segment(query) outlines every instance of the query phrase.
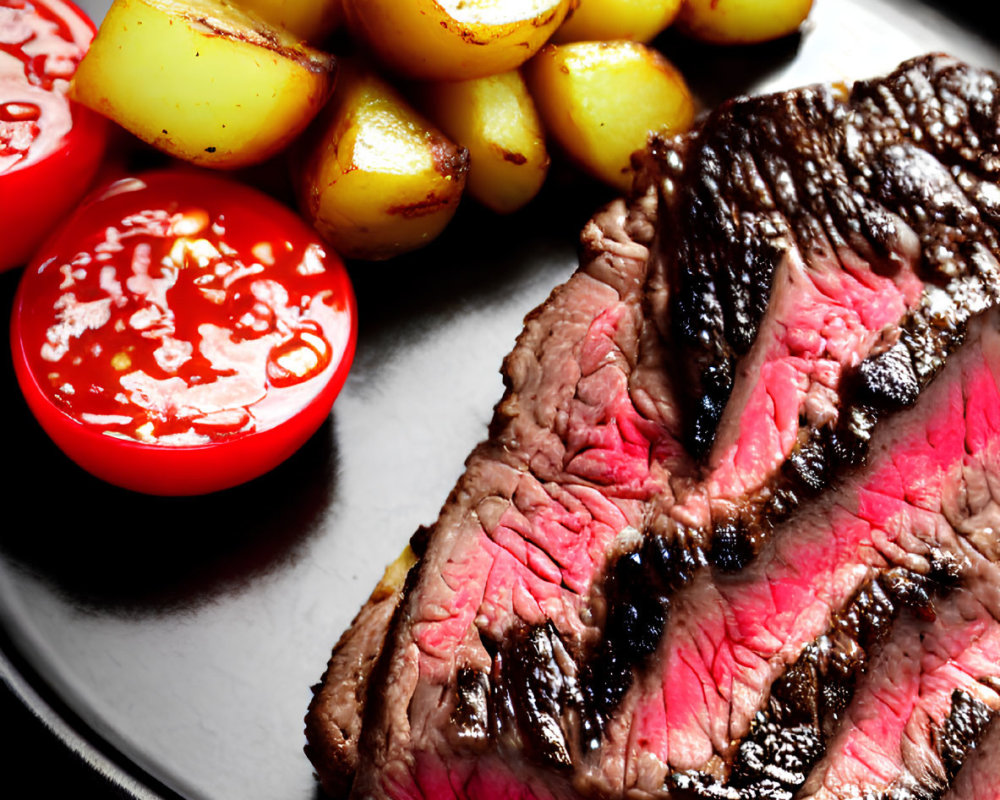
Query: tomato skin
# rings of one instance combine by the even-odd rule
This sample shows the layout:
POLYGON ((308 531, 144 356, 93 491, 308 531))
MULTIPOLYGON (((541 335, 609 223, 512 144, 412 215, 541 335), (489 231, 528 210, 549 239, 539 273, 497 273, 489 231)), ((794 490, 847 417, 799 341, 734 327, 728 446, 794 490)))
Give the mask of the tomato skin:
MULTIPOLYGON (((43 429, 64 453, 87 471, 108 482, 130 490, 157 495, 192 495, 217 491, 246 482, 276 467, 304 444, 325 421, 349 371, 354 354, 357 332, 357 308, 349 277, 340 259, 323 246, 325 270, 317 279, 335 307, 336 331, 323 330, 333 347, 331 360, 288 418, 268 426, 201 444, 162 444, 115 437, 85 423, 53 395, 47 364, 38 359, 53 319, 52 286, 58 264, 67 265, 78 253, 86 251, 98 232, 126 216, 182 202, 224 217, 234 228, 254 232, 257 238, 281 236, 298 247, 320 242, 313 231, 287 207, 246 185, 184 167, 142 174, 137 179, 121 180, 92 194, 48 241, 22 275, 15 300, 11 329, 12 354, 17 378, 28 405, 43 429)), ((178 326, 194 327, 197 319, 183 321, 184 307, 176 308, 178 326)), ((272 382, 269 391, 280 391, 281 380, 272 382)))
MULTIPOLYGON (((104 117, 66 98, 62 88, 46 88, 59 102, 68 104, 73 124, 48 153, 0 171, 0 196, 3 200, 0 222, 0 271, 25 265, 57 222, 65 216, 81 198, 94 180, 104 152, 110 126, 104 117)), ((54 16, 67 21, 67 28, 82 56, 96 32, 94 24, 84 12, 68 0, 31 0, 32 6, 45 8, 54 16)), ((6 95, 16 83, 9 75, 0 86, 0 103, 18 100, 6 95)))
POLYGON ((0 174, 0 194, 4 199, 4 207, 0 217, 0 240, 4 245, 0 250, 0 271, 22 266, 27 263, 57 222, 65 216, 84 194, 92 182, 99 167, 105 146, 108 126, 106 119, 73 102, 73 128, 64 139, 61 147, 40 161, 0 174))

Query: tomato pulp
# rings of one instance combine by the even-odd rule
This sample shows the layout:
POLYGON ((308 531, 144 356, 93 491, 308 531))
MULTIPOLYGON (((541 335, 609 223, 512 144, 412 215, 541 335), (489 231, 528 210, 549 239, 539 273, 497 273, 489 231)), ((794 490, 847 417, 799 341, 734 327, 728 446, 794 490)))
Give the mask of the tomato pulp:
POLYGON ((355 297, 344 265, 300 218, 275 200, 247 186, 191 170, 175 168, 118 181, 83 204, 44 247, 23 274, 15 301, 11 335, 15 366, 25 398, 44 429, 73 460, 97 476, 125 488, 156 494, 199 494, 242 483, 276 466, 304 443, 323 422, 347 376, 354 353, 357 327, 355 297))
POLYGON ((107 128, 105 119, 65 97, 69 82, 96 32, 93 24, 79 8, 64 0, 0 0, 0 199, 0 270, 25 264, 54 225, 79 200, 92 181, 104 151, 107 128))

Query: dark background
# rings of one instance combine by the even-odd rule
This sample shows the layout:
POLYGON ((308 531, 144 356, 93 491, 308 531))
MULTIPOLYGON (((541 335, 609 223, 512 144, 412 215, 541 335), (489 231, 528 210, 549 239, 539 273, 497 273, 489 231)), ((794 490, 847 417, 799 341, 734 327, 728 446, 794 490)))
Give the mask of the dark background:
POLYGON ((4 794, 11 798, 39 798, 43 800, 68 798, 128 798, 128 794, 119 790, 54 737, 32 712, 3 685, 0 695, 0 718, 5 740, 0 746, 3 766, 0 781, 4 794))

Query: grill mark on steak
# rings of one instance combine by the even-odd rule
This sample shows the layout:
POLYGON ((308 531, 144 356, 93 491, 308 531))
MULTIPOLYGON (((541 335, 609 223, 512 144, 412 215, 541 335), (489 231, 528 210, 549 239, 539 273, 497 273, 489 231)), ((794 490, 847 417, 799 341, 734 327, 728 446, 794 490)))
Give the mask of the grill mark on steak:
POLYGON ((582 695, 584 699, 580 721, 582 749, 594 752, 600 745, 601 735, 608 718, 621 701, 632 682, 632 670, 643 665, 656 651, 669 613, 671 596, 689 583, 697 571, 707 565, 707 559, 695 545, 686 545, 658 536, 646 536, 638 550, 627 553, 616 560, 603 586, 604 600, 608 609, 600 642, 584 666, 582 695))
MULTIPOLYGON (((956 688, 952 695, 952 705, 937 747, 946 772, 947 781, 949 785, 964 765, 971 751, 977 747, 992 720, 996 717, 996 713, 982 702, 965 691, 956 688)), ((942 795, 944 787, 937 791, 937 796, 942 795)))
MULTIPOLYGON (((693 387, 690 401, 698 410, 692 415, 693 451, 707 455, 737 378, 736 361, 750 350, 774 301, 775 282, 790 254, 796 255, 821 290, 827 261, 838 262, 848 272, 862 262, 876 274, 892 276, 908 270, 917 251, 910 232, 896 216, 852 187, 842 141, 853 119, 834 91, 820 87, 729 104, 715 113, 692 141, 682 143, 688 168, 669 183, 664 201, 677 218, 670 229, 683 235, 665 237, 662 258, 677 288, 669 318, 693 387)), ((659 146, 668 150, 675 145, 666 141, 659 146)))
POLYGON ((494 687, 505 695, 502 702, 494 703, 500 750, 525 755, 533 761, 557 768, 570 768, 577 752, 572 739, 572 724, 565 719, 583 706, 576 677, 577 668, 558 632, 550 622, 543 626, 515 631, 504 643, 501 652, 494 660, 494 687), (517 747, 512 747, 503 741, 504 729, 517 732, 517 747))
POLYGON ((1000 741, 1000 721, 996 714, 982 734, 973 749, 967 755, 950 788, 943 796, 947 800, 996 800, 1000 795, 1000 741))

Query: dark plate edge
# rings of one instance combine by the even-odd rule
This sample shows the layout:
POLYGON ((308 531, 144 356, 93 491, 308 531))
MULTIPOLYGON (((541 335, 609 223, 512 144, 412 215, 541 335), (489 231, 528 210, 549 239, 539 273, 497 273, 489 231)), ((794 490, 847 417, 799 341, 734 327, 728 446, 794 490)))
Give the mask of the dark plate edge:
POLYGON ((12 696, 0 702, 4 727, 16 741, 4 747, 10 766, 20 770, 13 760, 18 755, 37 758, 37 752, 31 753, 30 741, 41 738, 47 745, 45 757, 64 756, 55 763, 37 764, 32 772, 37 781, 33 790, 72 787, 75 796, 106 796, 112 796, 129 800, 184 800, 181 796, 161 785, 158 780, 129 761, 59 700, 31 670, 27 664, 21 663, 5 631, 0 625, 0 683, 4 692, 12 696), (15 720, 8 719, 8 711, 14 715, 15 720), (86 788, 80 785, 81 779, 87 783, 86 788))

